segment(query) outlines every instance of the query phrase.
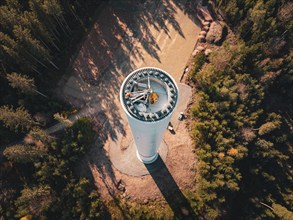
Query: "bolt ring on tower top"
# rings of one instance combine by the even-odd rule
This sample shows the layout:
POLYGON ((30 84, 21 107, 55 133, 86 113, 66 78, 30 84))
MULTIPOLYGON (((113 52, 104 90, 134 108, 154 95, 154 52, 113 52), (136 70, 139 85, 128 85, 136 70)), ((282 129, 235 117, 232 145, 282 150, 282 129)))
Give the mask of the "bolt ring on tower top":
POLYGON ((127 78, 125 79, 121 88, 120 95, 120 100, 122 104, 124 111, 129 114, 133 117, 141 121, 150 122, 158 121, 169 115, 173 111, 176 106, 178 99, 178 88, 173 78, 168 74, 164 71, 160 69, 152 67, 147 67, 136 70, 129 74, 127 78), (151 100, 152 96, 156 96, 157 93, 157 100, 151 100))

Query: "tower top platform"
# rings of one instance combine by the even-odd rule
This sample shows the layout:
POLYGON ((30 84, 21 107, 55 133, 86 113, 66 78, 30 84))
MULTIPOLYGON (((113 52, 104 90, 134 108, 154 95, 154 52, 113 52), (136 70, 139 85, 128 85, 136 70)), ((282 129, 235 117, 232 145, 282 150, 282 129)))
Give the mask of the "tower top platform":
POLYGON ((122 85, 120 92, 120 100, 125 111, 129 116, 134 118, 140 121, 150 122, 154 122, 159 121, 169 115, 175 108, 177 104, 178 100, 178 88, 173 78, 169 74, 162 70, 158 68, 150 67, 146 67, 134 71, 127 76, 122 85))

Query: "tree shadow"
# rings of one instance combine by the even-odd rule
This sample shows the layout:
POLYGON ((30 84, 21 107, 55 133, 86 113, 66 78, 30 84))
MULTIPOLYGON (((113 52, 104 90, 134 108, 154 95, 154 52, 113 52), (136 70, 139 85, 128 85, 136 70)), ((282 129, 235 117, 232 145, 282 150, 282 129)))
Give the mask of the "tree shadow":
POLYGON ((195 213, 194 212, 190 204, 179 188, 177 184, 168 169, 160 156, 159 156, 157 160, 154 163, 150 164, 145 164, 145 165, 156 184, 166 201, 167 202, 174 213, 175 220, 176 219, 196 219, 195 213))
POLYGON ((200 10, 201 7, 202 9, 202 1, 200 0, 190 0, 182 1, 184 0, 181 0, 177 1, 173 1, 173 3, 189 17, 193 22, 199 26, 202 26, 202 23, 205 19, 204 11, 200 10))
MULTIPOLYGON (((121 206, 120 201, 117 195, 119 184, 114 173, 111 162, 108 156, 108 154, 104 147, 104 145, 107 140, 107 136, 99 132, 99 134, 95 141, 95 144, 80 162, 77 168, 77 172, 82 176, 89 178, 95 185, 97 189, 105 188, 108 194, 111 198, 115 205, 119 210, 121 215, 121 219, 129 219, 126 209, 121 206)), ((97 131, 97 126, 93 129, 97 131)), ((105 194, 102 195, 105 196, 105 194)))
MULTIPOLYGON (((110 195, 121 212, 121 218, 127 219, 125 211, 120 207, 116 196, 118 183, 106 150, 103 149, 108 137, 115 141, 119 132, 125 136, 124 124, 117 102, 120 87, 125 76, 136 68, 133 59, 137 59, 144 60, 144 56, 133 42, 138 42, 145 51, 159 62, 161 62, 160 57, 158 53, 161 49, 150 29, 151 24, 156 30, 165 32, 168 37, 171 38, 168 22, 181 37, 185 38, 184 34, 176 18, 176 6, 185 11, 184 1, 178 0, 133 1, 121 0, 113 4, 107 2, 107 7, 96 16, 97 21, 93 24, 71 68, 76 76, 80 76, 84 82, 77 82, 78 92, 71 88, 70 93, 79 92, 83 97, 79 98, 87 108, 81 108, 81 116, 87 116, 92 119, 96 128, 96 132, 100 135, 95 145, 81 162, 80 173, 90 178, 94 181, 98 180, 103 184, 110 195)), ((146 166, 152 177, 177 218, 189 219, 195 219, 194 213, 190 205, 178 186, 160 156, 155 163, 146 166), (156 170, 159 166, 160 170, 156 170)), ((187 10, 186 12, 196 23, 198 21, 195 15, 187 10)), ((72 101, 78 99, 72 95, 72 101)), ((80 107, 79 103, 75 107, 80 107)), ((96 184, 97 188, 101 187, 96 184)))
POLYGON ((185 37, 176 16, 178 8, 186 13, 194 22, 199 23, 195 13, 187 10, 186 2, 195 2, 197 1, 171 0, 156 1, 144 0, 137 1, 131 0, 112 0, 105 4, 102 9, 95 16, 96 21, 91 28, 71 67, 73 73, 84 82, 76 82, 75 87, 79 89, 69 88, 68 97, 75 107, 82 109, 87 105, 84 116, 90 116, 85 113, 91 110, 95 111, 90 117, 96 117, 101 112, 105 113, 106 125, 103 131, 110 136, 112 140, 117 140, 117 130, 125 135, 123 120, 117 106, 117 100, 121 84, 125 76, 136 68, 134 60, 144 60, 144 56, 141 51, 144 51, 161 63, 161 60, 158 52, 162 50, 150 28, 151 26, 158 31, 164 31, 171 39, 169 27, 172 27, 180 36, 185 37), (74 105, 79 99, 82 104, 74 105), (114 82, 110 86, 108 82, 114 82))
MULTIPOLYGON (((159 62, 161 61, 158 51, 161 51, 160 45, 157 42, 155 37, 150 28, 152 26, 158 31, 164 31, 171 39, 169 27, 172 27, 181 37, 185 38, 184 34, 176 17, 177 7, 181 10, 187 11, 184 5, 184 1, 172 1, 166 0, 162 1, 158 0, 154 1, 144 0, 140 1, 128 0, 112 0, 107 3, 102 10, 100 10, 96 16, 96 22, 94 23, 72 65, 73 72, 82 77, 87 82, 91 84, 96 84, 102 74, 108 74, 107 67, 112 64, 117 70, 130 69, 134 66, 133 62, 130 58, 130 52, 134 59, 138 59, 145 60, 138 47, 140 47, 159 62), (139 42, 139 46, 132 43, 139 42)), ((197 22, 196 17, 193 12, 188 13, 191 19, 197 22)))

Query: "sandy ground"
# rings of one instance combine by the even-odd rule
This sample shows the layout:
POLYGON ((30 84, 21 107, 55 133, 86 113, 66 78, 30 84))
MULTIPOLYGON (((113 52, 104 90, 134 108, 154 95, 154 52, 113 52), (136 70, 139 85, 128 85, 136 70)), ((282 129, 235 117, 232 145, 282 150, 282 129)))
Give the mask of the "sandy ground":
POLYGON ((90 116, 95 122, 95 128, 100 137, 96 142, 90 153, 80 163, 79 172, 92 178, 103 198, 110 199, 117 195, 119 183, 123 184, 122 191, 127 190, 122 195, 128 199, 143 200, 164 199, 170 204, 168 193, 175 192, 180 196, 182 190, 191 188, 194 184, 194 174, 195 158, 191 141, 184 121, 177 126, 175 135, 167 132, 164 138, 168 143, 169 149, 167 159, 163 169, 156 174, 139 177, 130 176, 122 173, 111 164, 108 153, 110 143, 117 140, 118 134, 125 136, 129 133, 126 120, 118 99, 119 89, 125 76, 135 69, 146 66, 153 66, 161 68, 170 73, 178 83, 186 64, 193 50, 200 29, 197 18, 193 14, 186 11, 185 0, 157 0, 155 1, 147 1, 143 4, 128 5, 126 3, 106 5, 99 15, 91 30, 85 40, 72 65, 71 74, 63 78, 59 85, 59 93, 70 103, 80 109, 79 116, 90 116))

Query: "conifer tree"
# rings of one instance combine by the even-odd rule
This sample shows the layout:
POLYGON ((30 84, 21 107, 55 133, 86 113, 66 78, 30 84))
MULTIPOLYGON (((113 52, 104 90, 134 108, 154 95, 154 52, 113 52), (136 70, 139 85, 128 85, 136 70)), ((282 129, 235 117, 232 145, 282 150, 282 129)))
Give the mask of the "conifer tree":
POLYGON ((23 145, 15 145, 13 146, 8 147, 3 151, 3 155, 9 159, 7 160, 13 161, 11 162, 24 163, 33 162, 40 158, 46 154, 46 149, 44 148, 40 148, 35 146, 23 145))
POLYGON ((34 12, 26 11, 22 14, 24 15, 21 17, 23 23, 27 23, 28 24, 30 29, 36 38, 41 41, 44 46, 48 47, 47 44, 52 46, 59 51, 60 50, 59 48, 54 41, 54 39, 51 33, 47 30, 46 26, 41 23, 34 12))
POLYGON ((31 188, 26 187, 22 190, 19 198, 17 198, 16 202, 15 202, 18 209, 17 210, 17 217, 22 217, 27 215, 31 215, 39 217, 47 210, 54 201, 55 200, 55 196, 51 188, 48 185, 42 186, 43 185, 31 188))
POLYGON ((7 74, 6 79, 9 81, 9 85, 13 88, 15 88, 19 90, 24 93, 28 93, 29 94, 34 92, 36 87, 33 78, 29 78, 28 76, 15 73, 16 72, 11 72, 13 73, 7 74))
POLYGON ((58 120, 58 121, 68 127, 71 127, 73 124, 73 122, 71 121, 65 116, 59 113, 55 113, 57 114, 54 114, 54 119, 58 120))
POLYGON ((30 131, 28 135, 30 135, 34 141, 34 142, 38 141, 42 141, 44 143, 49 143, 53 138, 53 137, 49 135, 46 131, 38 127, 35 127, 31 130, 30 131))
POLYGON ((23 54, 32 58, 40 64, 45 67, 46 67, 45 62, 49 60, 51 58, 48 50, 41 45, 39 41, 33 38, 31 34, 29 29, 21 27, 20 25, 15 25, 13 29, 13 32, 18 44, 18 50, 22 51, 23 54))
POLYGON ((20 19, 19 13, 14 8, 3 5, 5 6, 0 6, 0 25, 5 32, 5 33, 9 34, 13 34, 12 33, 13 26, 19 24, 20 22, 19 17, 20 19))
POLYGON ((52 16, 59 26, 63 31, 66 34, 70 34, 71 32, 71 31, 65 19, 64 20, 63 12, 61 6, 58 1, 54 0, 45 0, 42 6, 43 8, 49 16, 52 16))
POLYGON ((9 82, 9 85, 13 88, 15 88, 19 90, 24 93, 30 94, 37 93, 47 98, 48 98, 47 96, 37 90, 35 84, 34 79, 29 77, 25 75, 20 74, 13 72, 14 73, 7 74, 7 76, 6 77, 9 82))
POLYGON ((274 213, 280 218, 284 220, 292 220, 293 218, 293 212, 290 211, 284 207, 278 204, 275 204, 275 202, 272 206, 274 213))
POLYGON ((9 128, 10 130, 19 131, 26 131, 30 129, 35 122, 33 120, 27 110, 23 107, 19 107, 16 109, 15 110, 11 107, 5 105, 0 107, 0 121, 2 121, 3 122, 5 127, 9 128))
POLYGON ((47 30, 51 33, 55 40, 60 41, 60 34, 57 29, 54 21, 51 20, 53 19, 49 16, 48 15, 42 5, 42 1, 38 0, 30 0, 29 2, 29 6, 30 10, 34 13, 40 22, 45 26, 47 30))
POLYGON ((8 35, 1 32, 0 33, 0 40, 1 46, 3 50, 6 54, 10 55, 9 56, 13 61, 15 63, 19 64, 20 68, 25 71, 29 71, 35 69, 36 67, 36 62, 34 59, 33 61, 31 57, 28 57, 26 53, 24 53, 24 50, 21 50, 18 43, 8 35))

